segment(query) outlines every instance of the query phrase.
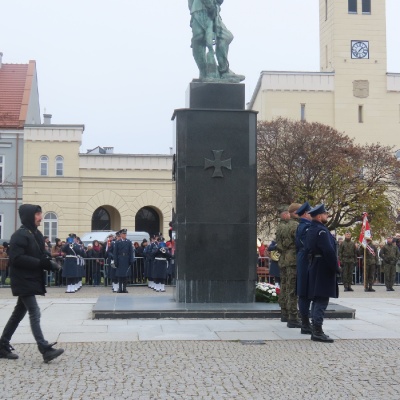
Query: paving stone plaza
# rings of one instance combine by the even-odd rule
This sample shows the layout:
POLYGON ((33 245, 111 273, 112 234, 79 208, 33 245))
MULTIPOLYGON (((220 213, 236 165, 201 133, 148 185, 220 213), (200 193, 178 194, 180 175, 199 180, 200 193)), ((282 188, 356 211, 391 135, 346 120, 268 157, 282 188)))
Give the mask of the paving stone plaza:
MULTIPOLYGON (((349 320, 325 320, 324 331, 336 340, 333 344, 312 342, 307 335, 301 335, 297 329, 289 329, 277 319, 263 320, 147 320, 91 320, 91 310, 99 295, 108 294, 110 289, 85 287, 76 294, 65 294, 63 288, 50 288, 45 298, 38 298, 42 313, 42 326, 46 339, 57 342, 66 350, 62 356, 48 364, 43 363, 30 331, 28 316, 24 319, 14 336, 12 343, 20 357, 17 361, 0 360, 0 398, 5 399, 247 399, 400 399, 400 287, 394 292, 386 292, 384 287, 377 286, 375 293, 364 293, 362 287, 357 286, 354 293, 341 293, 341 299, 335 299, 335 303, 356 309, 356 318, 349 320)), ((1 330, 16 303, 9 290, 3 287, 0 291, 0 316, 1 330)), ((134 287, 127 296, 155 296, 146 287, 134 287)))

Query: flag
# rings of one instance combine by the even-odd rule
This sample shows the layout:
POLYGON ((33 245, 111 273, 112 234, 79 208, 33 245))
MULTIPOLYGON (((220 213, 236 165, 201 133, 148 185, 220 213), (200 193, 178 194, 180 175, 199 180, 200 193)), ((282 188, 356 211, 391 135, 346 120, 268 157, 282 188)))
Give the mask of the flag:
POLYGON ((368 245, 367 240, 368 239, 372 239, 372 237, 370 227, 368 220, 368 215, 367 213, 363 213, 363 221, 359 239, 360 244, 365 248, 373 255, 375 255, 375 253, 373 249, 368 245))

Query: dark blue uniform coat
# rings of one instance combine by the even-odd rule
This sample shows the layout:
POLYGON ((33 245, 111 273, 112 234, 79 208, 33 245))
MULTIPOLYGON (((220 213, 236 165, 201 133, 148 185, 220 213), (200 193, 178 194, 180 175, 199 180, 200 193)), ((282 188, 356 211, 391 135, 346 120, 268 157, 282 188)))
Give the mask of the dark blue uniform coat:
POLYGON ((305 248, 305 244, 306 236, 308 230, 312 222, 304 218, 300 218, 299 223, 296 234, 296 247, 297 281, 297 295, 303 297, 308 297, 307 288, 308 272, 309 262, 309 258, 305 248))
POLYGON ((132 243, 129 239, 124 240, 120 240, 115 242, 113 250, 113 257, 116 268, 117 266, 116 273, 116 277, 120 278, 124 278, 128 276, 129 268, 133 265, 134 259, 134 253, 132 243))
POLYGON ((311 254, 311 264, 308 271, 308 298, 313 299, 316 297, 326 297, 338 298, 337 274, 339 270, 335 241, 328 229, 321 223, 316 221, 312 221, 306 235, 306 251, 311 254))

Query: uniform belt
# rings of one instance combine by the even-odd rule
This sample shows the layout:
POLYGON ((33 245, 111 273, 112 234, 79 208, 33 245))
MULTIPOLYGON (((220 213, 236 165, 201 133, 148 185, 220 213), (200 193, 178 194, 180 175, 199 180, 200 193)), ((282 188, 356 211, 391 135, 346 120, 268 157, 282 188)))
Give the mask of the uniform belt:
POLYGON ((66 255, 66 258, 77 258, 77 256, 71 255, 66 255))
POLYGON ((155 257, 155 260, 161 260, 166 261, 166 258, 163 258, 155 257))
POLYGON ((320 258, 324 257, 320 254, 317 254, 312 256, 315 258, 320 258))
POLYGON ((121 255, 123 256, 127 256, 129 254, 127 253, 122 253, 121 255))

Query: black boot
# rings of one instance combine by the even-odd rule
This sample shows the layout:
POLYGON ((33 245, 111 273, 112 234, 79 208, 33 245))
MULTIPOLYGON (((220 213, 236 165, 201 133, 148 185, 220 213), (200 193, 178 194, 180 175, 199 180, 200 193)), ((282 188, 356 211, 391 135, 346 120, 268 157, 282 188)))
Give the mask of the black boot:
POLYGON ((312 334, 312 327, 310 323, 309 318, 308 316, 304 316, 306 317, 302 317, 301 334, 312 334))
POLYGON ((330 338, 323 332, 322 327, 321 325, 315 325, 313 331, 311 335, 311 340, 316 341, 328 343, 333 343, 334 341, 334 340, 330 338))
POLYGON ((290 318, 287 323, 287 327, 290 328, 301 328, 302 326, 301 322, 296 318, 290 318))
POLYGON ((11 351, 15 349, 7 342, 2 342, 4 341, 0 342, 0 358, 11 359, 17 359, 20 357, 16 354, 11 351))
POLYGON ((45 345, 39 345, 39 350, 43 356, 44 362, 47 363, 56 358, 60 356, 64 351, 64 349, 54 349, 53 347, 57 342, 45 345))
POLYGON ((122 289, 123 287, 122 293, 128 293, 128 292, 126 288, 127 286, 126 282, 123 282, 122 289))
POLYGON ((288 322, 288 315, 283 313, 281 313, 281 322, 288 322))
POLYGON ((371 283, 368 287, 368 290, 366 291, 370 292, 374 292, 376 291, 372 288, 372 284, 371 283))

